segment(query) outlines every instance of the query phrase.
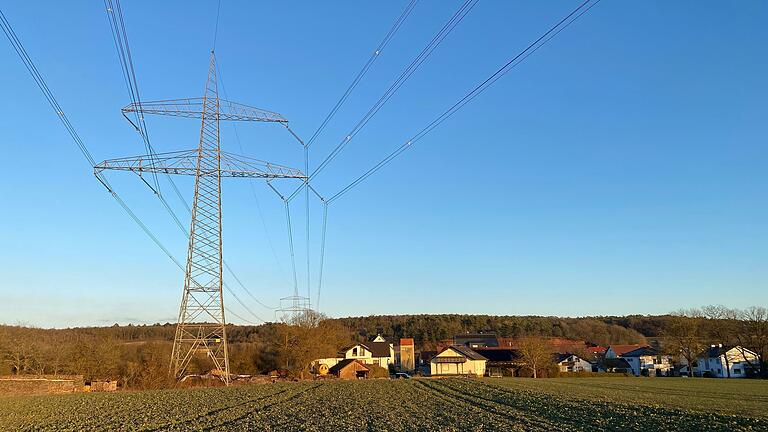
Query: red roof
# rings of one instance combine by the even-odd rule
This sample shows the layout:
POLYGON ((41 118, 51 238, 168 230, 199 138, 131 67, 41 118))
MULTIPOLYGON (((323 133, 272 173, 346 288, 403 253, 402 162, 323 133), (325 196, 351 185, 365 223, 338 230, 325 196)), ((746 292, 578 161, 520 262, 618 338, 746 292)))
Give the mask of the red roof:
POLYGON ((587 347, 587 352, 593 354, 604 354, 607 349, 606 347, 598 346, 595 346, 591 347, 587 347))
POLYGON ((620 356, 628 352, 641 348, 648 347, 648 345, 638 344, 626 344, 622 345, 613 345, 609 346, 609 349, 612 349, 616 355, 620 356))

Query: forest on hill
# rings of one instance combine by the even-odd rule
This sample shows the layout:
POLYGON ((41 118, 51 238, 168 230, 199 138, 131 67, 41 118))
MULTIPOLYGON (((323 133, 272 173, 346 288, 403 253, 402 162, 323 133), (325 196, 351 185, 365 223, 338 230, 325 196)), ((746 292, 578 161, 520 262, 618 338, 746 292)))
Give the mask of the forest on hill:
MULTIPOLYGON (((598 345, 649 343, 662 350, 672 353, 689 352, 692 356, 711 343, 736 344, 747 346, 759 353, 764 360, 768 347, 768 313, 764 307, 754 307, 741 310, 730 309, 720 306, 708 306, 659 316, 644 315, 570 318, 532 316, 461 315, 457 314, 427 315, 391 315, 338 318, 328 318, 318 315, 297 323, 268 323, 257 326, 227 325, 231 370, 243 374, 257 374, 280 368, 302 371, 312 359, 333 356, 345 345, 370 340, 379 334, 395 342, 403 337, 414 337, 417 349, 432 350, 441 342, 463 333, 493 333, 501 337, 553 337, 575 339, 598 345)), ((44 329, 20 325, 0 325, 0 374, 77 374, 92 378, 120 379, 127 387, 140 388, 168 386, 168 364, 176 326, 167 322, 163 324, 57 329, 44 329)), ((190 373, 206 372, 205 362, 190 365, 190 373)))

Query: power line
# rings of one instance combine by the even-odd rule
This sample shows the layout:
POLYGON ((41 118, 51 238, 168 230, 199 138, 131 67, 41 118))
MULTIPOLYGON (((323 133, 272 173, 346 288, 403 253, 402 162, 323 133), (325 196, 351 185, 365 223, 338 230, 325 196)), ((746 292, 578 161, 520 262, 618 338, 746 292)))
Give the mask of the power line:
MULTIPOLYGON (((394 82, 390 86, 380 98, 337 145, 309 176, 308 180, 312 180, 327 167, 349 143, 364 127, 431 54, 472 9, 476 5, 479 0, 466 0, 444 25, 432 39, 412 61, 394 82)), ((295 195, 295 191, 290 198, 290 199, 295 195)))
POLYGON ((350 84, 346 90, 307 142, 307 148, 311 145, 323 130, 336 113, 344 103, 380 55, 414 8, 418 0, 411 0, 392 26, 384 38, 375 49, 369 58, 350 84))
MULTIPOLYGON (((261 206, 254 186, 254 182, 251 178, 248 183, 251 194, 255 202, 260 220, 271 251, 282 277, 285 278, 285 273, 278 256, 273 242, 268 230, 261 206)), ((234 121, 232 124, 235 135, 236 141, 240 150, 241 154, 245 154, 239 134, 237 125, 234 121)), ((225 98, 229 99, 223 77, 217 63, 219 79, 225 98)), ((278 309, 275 307, 269 306, 257 299, 243 286, 245 290, 257 303, 266 308, 273 310, 278 309)), ((232 272, 232 276, 239 282, 239 278, 232 272)))
MULTIPOLYGON (((1 9, 0 12, 0 26, 24 65, 63 125, 88 163, 90 170, 96 165, 95 160, 90 152, 69 120, 29 55, 1 9)), ((94 172, 95 177, 107 190, 112 198, 119 204, 121 208, 139 227, 168 257, 181 271, 185 270, 183 266, 164 245, 152 231, 127 204, 112 187, 106 177, 100 172, 94 172)), ((261 321, 266 322, 254 314, 253 315, 261 321)), ((237 316, 245 321, 249 321, 237 316)))
POLYGON ((329 198, 327 202, 331 203, 372 175, 434 129, 460 109, 488 88, 510 70, 514 68, 579 18, 601 1, 586 0, 570 13, 562 19, 486 79, 476 86, 463 97, 399 147, 357 178, 329 198))

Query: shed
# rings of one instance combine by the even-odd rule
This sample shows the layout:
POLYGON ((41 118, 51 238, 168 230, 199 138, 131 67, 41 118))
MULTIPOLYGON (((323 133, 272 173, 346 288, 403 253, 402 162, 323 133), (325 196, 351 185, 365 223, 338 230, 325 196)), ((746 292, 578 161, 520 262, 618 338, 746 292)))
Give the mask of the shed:
POLYGON ((341 379, 365 379, 369 377, 370 369, 366 365, 359 361, 354 359, 346 359, 341 361, 329 369, 329 373, 336 376, 341 379))

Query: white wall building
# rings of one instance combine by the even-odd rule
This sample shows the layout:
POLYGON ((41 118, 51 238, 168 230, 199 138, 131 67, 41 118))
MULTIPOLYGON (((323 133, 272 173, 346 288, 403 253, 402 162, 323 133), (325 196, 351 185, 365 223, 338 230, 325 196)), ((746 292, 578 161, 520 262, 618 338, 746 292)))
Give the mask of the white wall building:
POLYGON ((739 346, 731 347, 724 347, 721 345, 713 345, 698 356, 695 371, 702 375, 707 374, 719 378, 743 378, 747 376, 747 369, 751 367, 756 367, 758 360, 757 354, 750 350, 739 346))
POLYGON ((432 376, 441 375, 466 375, 483 376, 485 373, 487 359, 470 348, 460 345, 454 345, 445 348, 430 360, 430 372, 432 376))
POLYGON ((334 366, 342 360, 352 359, 357 360, 365 364, 373 364, 387 369, 391 365, 395 364, 395 353, 393 344, 388 342, 380 335, 371 342, 365 344, 359 343, 343 349, 340 354, 340 357, 332 358, 326 358, 315 360, 315 363, 321 363, 327 365, 329 368, 334 366))
POLYGON ((606 352, 606 358, 619 358, 623 359, 630 365, 632 372, 635 376, 645 375, 650 376, 666 376, 671 374, 672 366, 669 356, 661 355, 655 350, 649 346, 635 345, 616 345, 608 348, 606 352))
POLYGON ((589 362, 573 354, 562 354, 557 356, 556 361, 559 368, 560 372, 592 372, 592 364, 589 362))

